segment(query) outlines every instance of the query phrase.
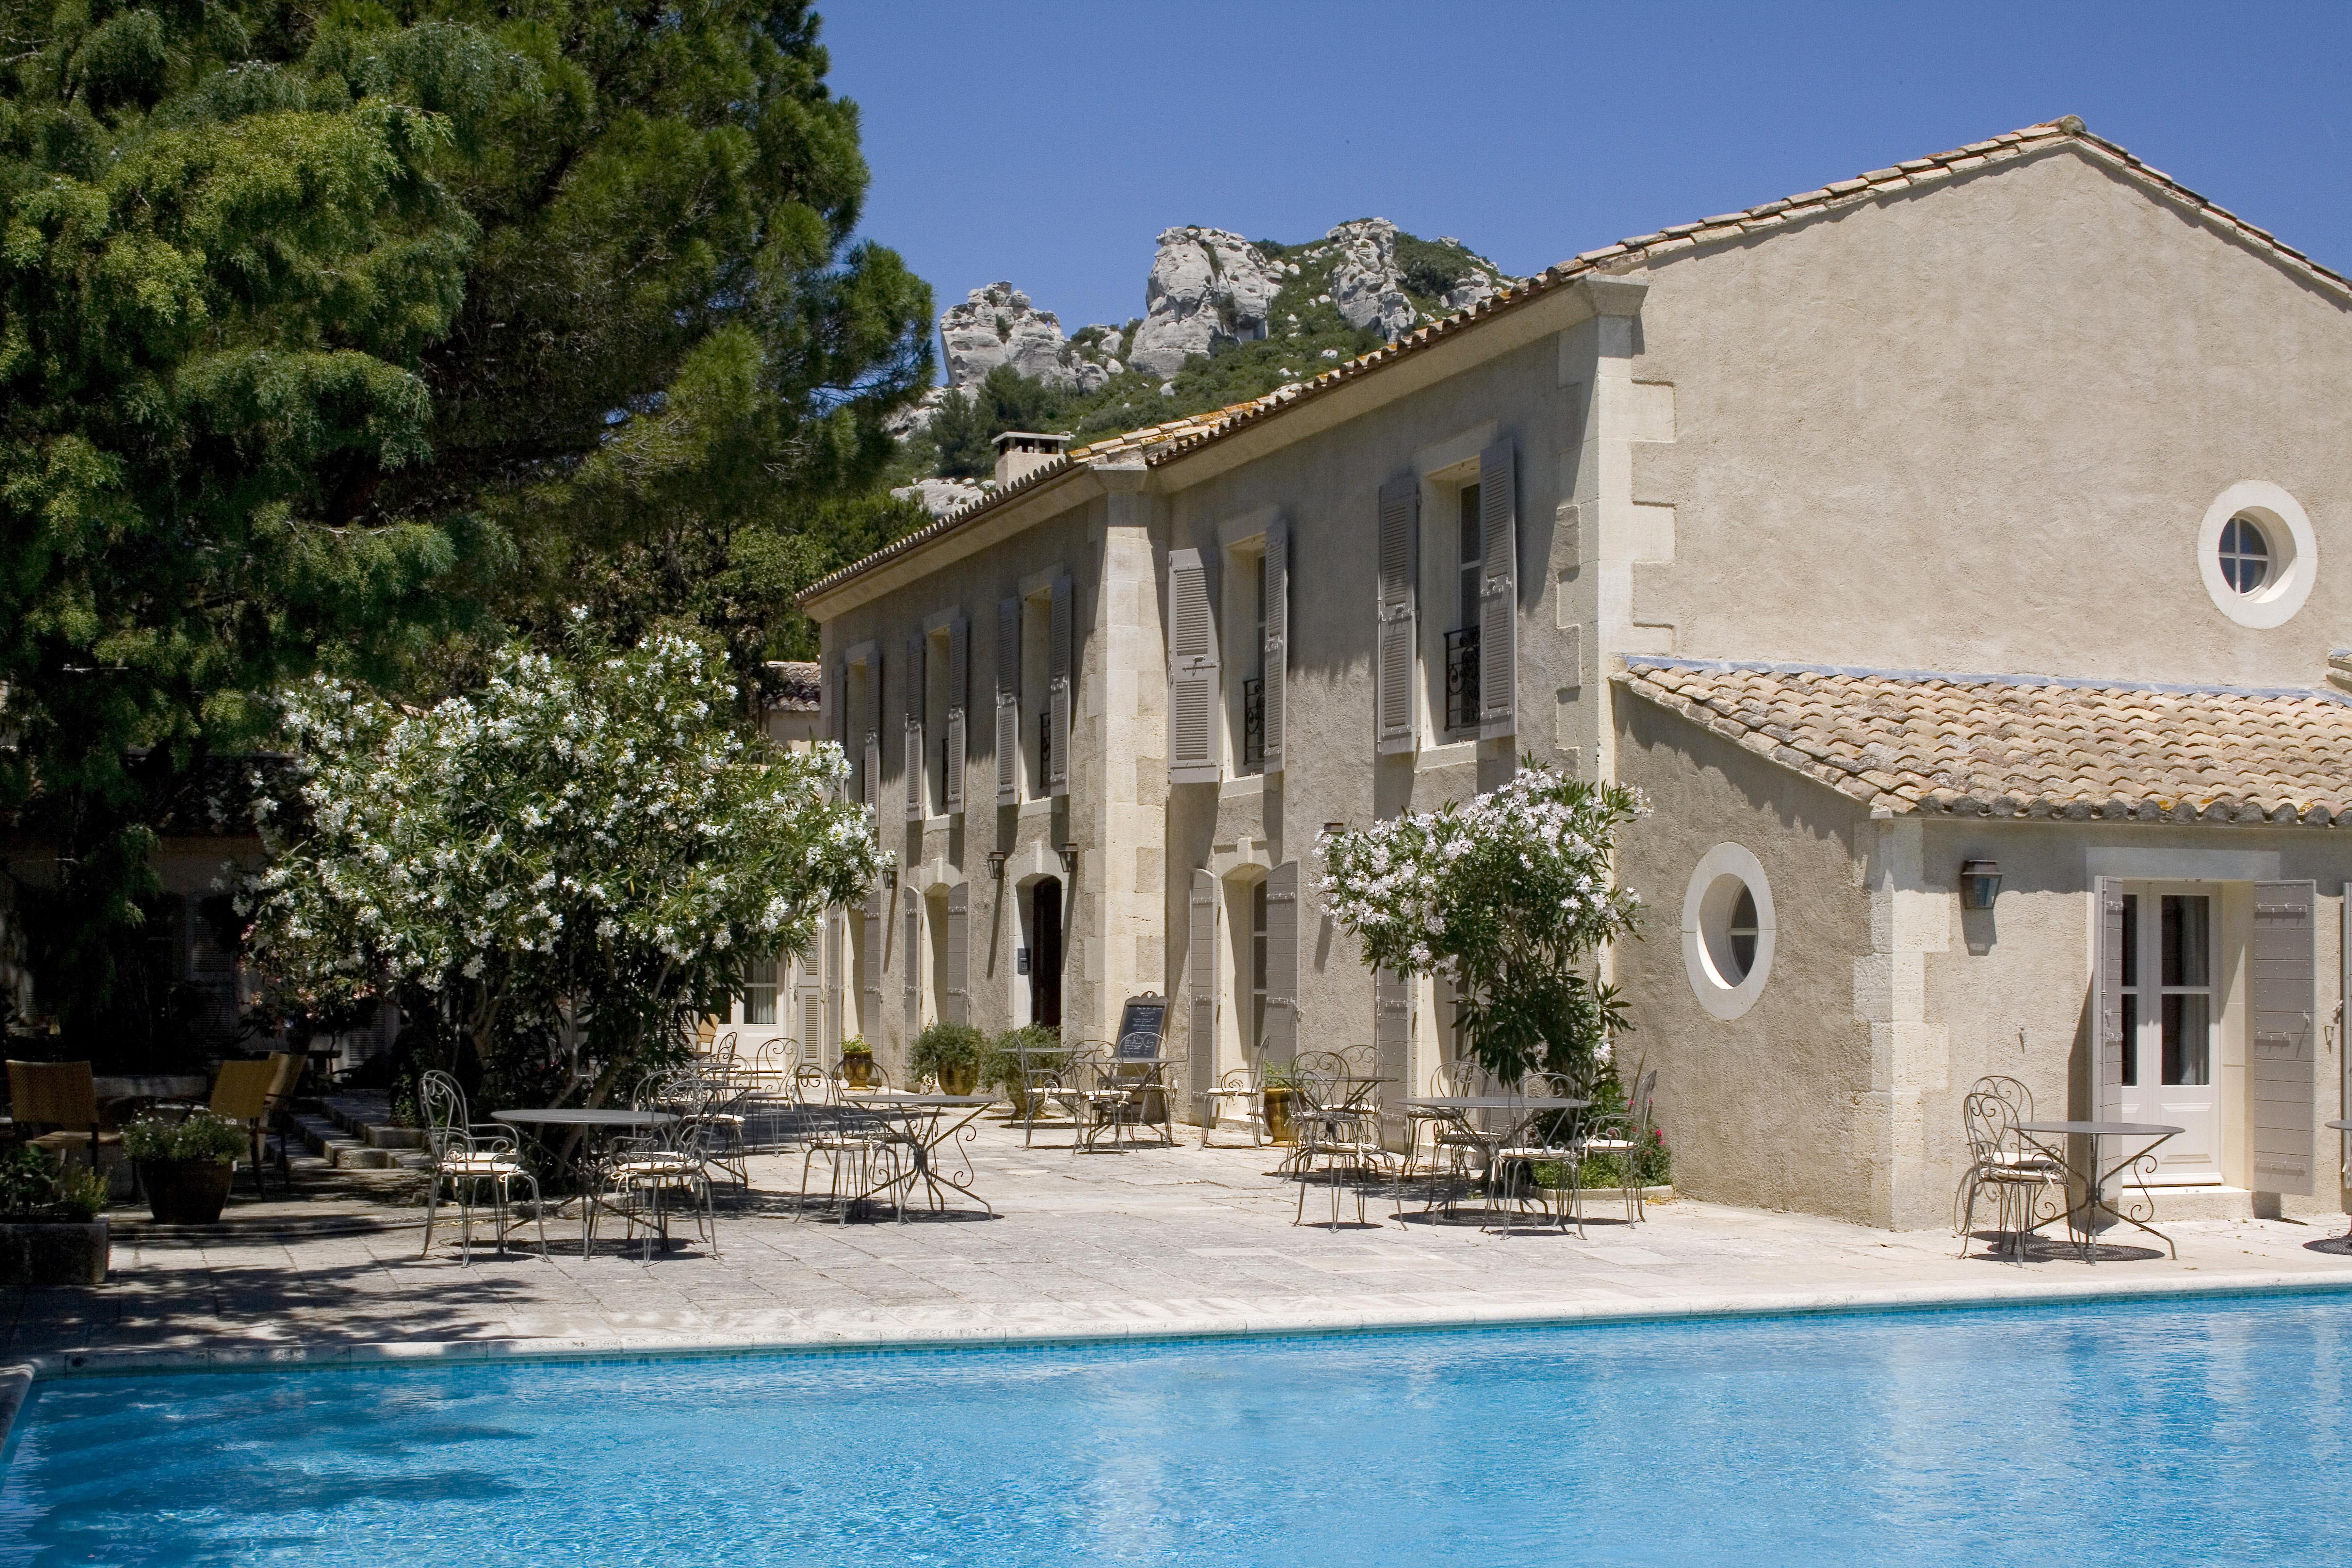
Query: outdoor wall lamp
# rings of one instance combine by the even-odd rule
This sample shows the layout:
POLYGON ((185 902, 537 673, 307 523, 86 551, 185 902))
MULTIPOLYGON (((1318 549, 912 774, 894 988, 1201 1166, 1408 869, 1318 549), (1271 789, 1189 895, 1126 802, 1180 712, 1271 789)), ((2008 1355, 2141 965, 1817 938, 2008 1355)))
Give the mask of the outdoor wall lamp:
POLYGON ((1066 875, 1075 875, 1079 851, 1078 846, 1073 843, 1059 845, 1056 850, 1066 875))
POLYGON ((1003 851, 992 851, 987 854, 986 858, 990 878, 994 880, 1001 880, 1008 855, 1003 851))
POLYGON ((1971 910, 1989 910, 1993 908, 2002 878, 1996 861, 1972 859, 1962 862, 1959 880, 1962 908, 1971 910))

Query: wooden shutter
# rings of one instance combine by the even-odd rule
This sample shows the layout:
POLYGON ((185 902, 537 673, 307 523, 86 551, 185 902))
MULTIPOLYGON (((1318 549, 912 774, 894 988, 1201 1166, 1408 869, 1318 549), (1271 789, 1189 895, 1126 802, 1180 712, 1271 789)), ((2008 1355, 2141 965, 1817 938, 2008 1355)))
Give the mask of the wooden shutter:
POLYGON ((824 960, 825 969, 825 998, 830 1016, 822 1042, 828 1055, 846 1033, 847 1001, 845 992, 845 954, 847 949, 845 911, 837 909, 828 911, 824 960))
POLYGON ((1070 773, 1069 757, 1072 712, 1073 665, 1073 584, 1068 576, 1058 576, 1052 584, 1049 634, 1049 663, 1050 763, 1047 790, 1052 796, 1067 795, 1070 773))
POLYGON ((969 701, 970 629, 968 618, 959 610, 950 626, 946 728, 943 766, 943 809, 950 816, 961 815, 965 809, 965 771, 968 762, 967 711, 969 701))
POLYGON ((861 988, 866 999, 860 1011, 859 1028, 879 1025, 883 963, 886 937, 882 891, 878 882, 868 890, 863 911, 864 952, 862 958, 861 988))
POLYGON ((2252 1001, 2254 1190, 2307 1195, 2315 1192, 2315 881, 2256 882, 2252 955, 2252 1001))
POLYGON ((2096 923, 2095 970, 2095 1101, 2099 1120, 2119 1120, 2121 1113, 2122 1065, 2125 1047, 2122 1001, 2124 953, 2124 897, 2115 879, 2100 878, 2095 881, 2095 909, 2096 923))
POLYGON ((908 639, 908 658, 903 679, 905 685, 905 794, 906 817, 911 821, 921 821, 926 814, 924 782, 924 712, 927 679, 928 638, 918 633, 908 639))
POLYGON ((996 674, 996 721, 995 752, 998 806, 1016 805, 1019 802, 1019 756, 1020 738, 1019 688, 1022 618, 1021 600, 1007 597, 1000 602, 996 674))
POLYGON ((1375 673, 1378 750, 1382 752, 1412 752, 1415 748, 1413 678, 1417 653, 1416 590, 1415 584, 1420 500, 1418 478, 1407 473, 1384 484, 1380 491, 1378 530, 1378 576, 1375 673))
POLYGON ((904 1007, 904 1042, 909 1049, 920 1029, 921 964, 919 959, 921 938, 922 900, 920 895, 910 887, 902 893, 904 902, 900 959, 902 973, 902 997, 904 1007))
POLYGON ((944 965, 946 992, 940 1003, 941 1021, 961 1026, 971 1023, 969 1002, 969 884, 960 883, 950 889, 947 899, 944 965))
MULTIPOLYGON (((1189 1047, 1192 1085, 1196 1095, 1203 1095, 1216 1084, 1219 992, 1216 946, 1221 885, 1213 872, 1196 868, 1192 875, 1188 950, 1190 1011, 1189 1047)), ((1207 1108, 1202 1114, 1213 1115, 1213 1108, 1207 1108)))
POLYGON ((837 653, 827 658, 824 663, 821 689, 821 732, 827 738, 843 744, 846 752, 846 719, 845 696, 846 661, 843 655, 837 653))
POLYGON ((1269 526, 1265 538, 1263 577, 1265 636, 1261 651, 1263 773, 1271 774, 1283 771, 1284 756, 1288 590, 1286 524, 1277 521, 1269 526))
POLYGON ((1409 975, 1382 969, 1375 973, 1375 1016, 1373 1033, 1377 1075, 1393 1081, 1400 1095, 1414 1092, 1410 1087, 1411 1047, 1412 1032, 1412 989, 1409 975))
POLYGON ((824 1041, 825 993, 824 979, 823 956, 828 922, 821 918, 813 927, 808 943, 793 968, 795 1003, 793 1036, 803 1060, 814 1060, 824 1041))
POLYGON ((1295 1060, 1299 1047, 1299 863, 1293 859, 1274 867, 1267 879, 1267 988, 1262 1056, 1270 1061, 1295 1060))
POLYGON ((1484 574, 1479 605, 1480 738, 1509 737, 1515 730, 1517 589, 1517 585, 1514 444, 1507 437, 1487 447, 1480 457, 1480 508, 1484 574))
POLYGON ((866 689, 859 717, 863 752, 863 774, 860 801, 868 807, 877 807, 880 796, 880 731, 883 704, 884 665, 879 645, 876 644, 866 664, 866 689))
POLYGON ((1216 782, 1221 775, 1215 741, 1219 693, 1219 665, 1207 564, 1200 549, 1171 550, 1169 560, 1170 775, 1171 782, 1216 782))

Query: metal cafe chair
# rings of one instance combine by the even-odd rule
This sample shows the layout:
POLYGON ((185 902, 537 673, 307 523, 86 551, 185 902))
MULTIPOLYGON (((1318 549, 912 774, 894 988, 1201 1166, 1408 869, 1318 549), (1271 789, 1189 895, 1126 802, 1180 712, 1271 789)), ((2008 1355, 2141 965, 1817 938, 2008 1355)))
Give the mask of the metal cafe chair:
POLYGON ((2008 1238, 2008 1249, 2014 1261, 2023 1261, 2025 1235, 2034 1223, 2033 1211, 2039 1197, 2063 1182, 2063 1173, 2046 1159, 2021 1160, 2012 1152, 2017 1137, 2017 1117, 2009 1102, 1995 1093, 1971 1092, 1963 1099, 1962 1115, 1970 1160, 1955 1197, 1956 1227, 1961 1238, 1961 1256, 1967 1256, 1978 1202, 1989 1190, 1995 1199, 1997 1229, 2008 1238))
POLYGON ((1202 1111, 1201 1147, 1207 1148, 1212 1131, 1228 1119, 1245 1121, 1250 1132, 1252 1148, 1263 1147, 1268 1135, 1265 1110, 1263 1062, 1255 1055, 1247 1065, 1227 1070, 1215 1087, 1202 1091, 1202 1111), (1229 1117, 1227 1106, 1239 1106, 1239 1117, 1229 1117))
POLYGON ((506 1130, 469 1124, 465 1094, 453 1077, 438 1070, 426 1072, 419 1081, 418 1101, 433 1165, 424 1246, 420 1256, 429 1256, 433 1231, 446 1186, 459 1210, 461 1227, 460 1264, 471 1263, 470 1226, 483 1187, 488 1191, 499 1251, 505 1252, 509 1190, 518 1186, 528 1190, 539 1227, 541 1254, 546 1252, 543 1213, 537 1179, 521 1163, 512 1138, 506 1130))
POLYGON ((803 1144, 803 1163, 797 1211, 805 1215, 810 1191, 810 1176, 815 1159, 825 1158, 829 1170, 828 1202, 838 1205, 845 1191, 850 1197, 874 1189, 877 1165, 889 1162, 894 1175, 898 1152, 886 1123, 870 1110, 842 1100, 837 1085, 821 1069, 805 1068, 795 1082, 803 1092, 798 1108, 803 1144))
MULTIPOLYGON (((1598 1156, 1612 1156, 1619 1160, 1628 1223, 1646 1219, 1644 1190, 1634 1167, 1637 1157, 1653 1141, 1654 1127, 1652 1110, 1657 1070, 1648 1069, 1639 1074, 1622 1111, 1587 1117, 1576 1143, 1578 1164, 1598 1156)), ((1578 1172, 1580 1188, 1583 1172, 1578 1172)))
MULTIPOLYGON (((1548 1111, 1526 1117, 1507 1140, 1496 1145, 1490 1157, 1490 1186, 1499 1186, 1504 1201, 1524 1209, 1528 1192, 1535 1187, 1534 1167, 1540 1163, 1557 1164, 1570 1175, 1569 1202, 1565 1211, 1551 1206, 1563 1232, 1572 1216, 1580 1239, 1585 1236, 1580 1209, 1580 1168, 1585 1151, 1575 1111, 1548 1111)), ((1576 1085, 1556 1075, 1528 1075, 1522 1090, 1530 1098, 1583 1099, 1576 1085)))
POLYGON ((616 1141, 600 1168, 599 1192, 587 1206, 584 1250, 592 1249, 600 1213, 618 1213, 626 1222, 624 1247, 645 1226, 644 1257, 650 1261, 656 1235, 667 1250, 672 1194, 681 1197, 687 1211, 694 1215, 698 1235, 709 1242, 713 1258, 719 1257, 709 1168, 714 1164, 713 1125, 707 1116, 689 1115, 650 1132, 616 1141))
MULTIPOLYGON (((1392 1201, 1397 1197, 1394 1158, 1380 1139, 1380 1110, 1373 1086, 1359 1086, 1348 1072, 1329 1070, 1336 1058, 1328 1053, 1316 1053, 1325 1060, 1300 1069, 1295 1091, 1293 1123, 1300 1147, 1294 1167, 1299 1182, 1294 1225, 1303 1223, 1306 1190, 1319 1166, 1328 1192, 1330 1209, 1329 1226, 1335 1230, 1339 1221, 1341 1178, 1351 1173, 1366 1178, 1383 1172, 1390 1177, 1392 1201)), ((1355 1191, 1358 1224, 1364 1223, 1365 1184, 1360 1180, 1346 1184, 1355 1191)))

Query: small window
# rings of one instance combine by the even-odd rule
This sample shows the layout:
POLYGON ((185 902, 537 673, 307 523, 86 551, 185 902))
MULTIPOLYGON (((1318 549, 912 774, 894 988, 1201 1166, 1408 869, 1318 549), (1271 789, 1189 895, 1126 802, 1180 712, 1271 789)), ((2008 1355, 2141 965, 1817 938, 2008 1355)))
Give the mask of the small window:
POLYGON ((1473 628, 1478 625, 1483 567, 1483 541, 1479 486, 1475 483, 1464 486, 1459 492, 1458 531, 1458 588, 1456 628, 1473 628))
POLYGON ((1773 964, 1776 940, 1772 893, 1759 860, 1743 846, 1725 842, 1709 848, 1694 868, 1686 888, 1682 923, 1686 972, 1695 995, 1706 1013, 1726 1021, 1740 1016, 1755 1003, 1767 983, 1773 964))
POLYGON ((1262 1047, 1268 973, 1268 883, 1262 879, 1254 885, 1251 894, 1251 1004, 1250 1047, 1253 1055, 1262 1047))
POLYGON ((2271 578, 2273 554, 2262 527, 2252 518, 2242 514, 2231 518, 2224 526, 2220 542, 2220 563, 2223 579, 2233 592, 2242 595, 2257 593, 2271 578))
POLYGON ((1744 979, 1754 966, 1759 928, 1753 889, 1742 884, 1727 928, 1732 973, 1727 977, 1736 983, 1744 979))

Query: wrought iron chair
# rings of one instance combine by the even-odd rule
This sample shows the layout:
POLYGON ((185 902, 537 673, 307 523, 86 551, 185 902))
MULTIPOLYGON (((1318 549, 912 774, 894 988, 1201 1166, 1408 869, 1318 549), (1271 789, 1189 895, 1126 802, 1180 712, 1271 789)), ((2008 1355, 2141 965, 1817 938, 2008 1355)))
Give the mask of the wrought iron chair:
MULTIPOLYGON (((1646 1220, 1644 1191, 1636 1165, 1640 1156, 1654 1141, 1654 1123, 1652 1113, 1657 1070, 1650 1069, 1638 1073, 1623 1110, 1587 1117, 1576 1146, 1579 1164, 1596 1157, 1614 1157, 1619 1163, 1628 1223, 1646 1220)), ((1583 1172, 1579 1172, 1580 1196, 1583 1172)))
MULTIPOLYGON (((1341 1177, 1351 1173, 1363 1179, 1384 1173, 1389 1179, 1393 1207, 1399 1200, 1396 1163, 1380 1137, 1381 1113, 1374 1086, 1360 1084, 1345 1057, 1326 1051, 1302 1058, 1294 1087, 1293 1127, 1299 1145, 1292 1164, 1299 1184, 1294 1225, 1303 1224, 1306 1190, 1319 1166, 1329 1195, 1331 1229, 1339 1224, 1341 1177)), ((1366 1182, 1361 1179, 1346 1184, 1355 1191, 1358 1224, 1364 1223, 1366 1182)))
POLYGON ((600 1213, 618 1213, 627 1221, 624 1247, 645 1226, 644 1257, 650 1261, 656 1235, 667 1251, 672 1194, 682 1195, 688 1211, 695 1215, 698 1235, 709 1242, 713 1258, 719 1257, 709 1171, 712 1163, 712 1125, 706 1117, 688 1116, 652 1132, 616 1141, 600 1168, 599 1191, 587 1206, 585 1247, 592 1250, 600 1213))
POLYGON ((1212 1131, 1228 1118, 1225 1107, 1238 1104, 1242 1110, 1237 1120, 1246 1121, 1254 1148, 1264 1146, 1268 1134, 1265 1111, 1263 1065, 1255 1056, 1247 1065, 1228 1070, 1221 1079, 1217 1086, 1202 1091, 1202 1147, 1207 1148, 1212 1131))
POLYGON ((419 1081, 418 1101, 433 1165, 424 1245, 420 1256, 430 1256, 432 1237, 445 1185, 459 1209, 461 1226, 460 1262, 471 1263, 471 1223, 482 1189, 488 1188, 499 1252, 505 1252, 510 1191, 518 1186, 528 1191, 543 1257, 546 1252, 543 1207, 536 1177, 521 1163, 511 1130, 492 1125, 469 1123, 464 1090, 448 1073, 428 1070, 419 1081))
POLYGON ((2016 1153, 2017 1117, 2010 1102, 1996 1093, 1972 1091, 1963 1098, 1962 1113, 1970 1162, 1955 1198, 1956 1227, 1961 1238, 1961 1256, 1967 1256, 1978 1201, 1990 1188, 1996 1200, 1996 1227, 2008 1237, 2011 1260, 2023 1261, 2025 1234, 2034 1223, 2034 1209, 2040 1197, 2063 1181, 2063 1172, 2054 1163, 2042 1158, 2021 1159, 2016 1153))
MULTIPOLYGON (((1554 1201, 1548 1205, 1564 1231, 1572 1217, 1580 1238, 1585 1235, 1580 1209, 1580 1169, 1585 1152, 1579 1111, 1559 1110, 1528 1116, 1523 1112, 1509 1112, 1516 1125, 1507 1130, 1510 1135, 1492 1147, 1489 1167, 1490 1187, 1499 1187, 1502 1198, 1524 1210, 1528 1192, 1537 1186, 1533 1169, 1538 1164, 1551 1164, 1566 1172, 1570 1181, 1568 1206, 1562 1211, 1554 1201)), ((1586 1099, 1576 1083, 1560 1075, 1530 1075, 1523 1081, 1521 1092, 1530 1099, 1586 1099)))
POLYGON ((894 1169, 899 1152, 886 1123, 870 1110, 843 1101, 835 1079, 820 1069, 803 1068, 795 1086, 803 1091, 798 1105, 803 1134, 803 1164, 797 1211, 805 1215, 810 1189, 810 1174, 814 1159, 826 1158, 829 1168, 828 1203, 836 1205, 844 1196, 844 1174, 848 1173, 847 1193, 852 1198, 873 1188, 876 1165, 888 1161, 894 1169))
POLYGON ((1129 1131, 1159 1123, 1169 1146, 1175 1142, 1165 1068, 1171 1064, 1158 1037, 1138 1037, 1116 1046, 1103 1041, 1079 1042, 1073 1059, 1083 1062, 1076 1096, 1080 1115, 1080 1134, 1072 1148, 1093 1150, 1105 1128, 1111 1131, 1114 1147, 1131 1137, 1129 1131))

